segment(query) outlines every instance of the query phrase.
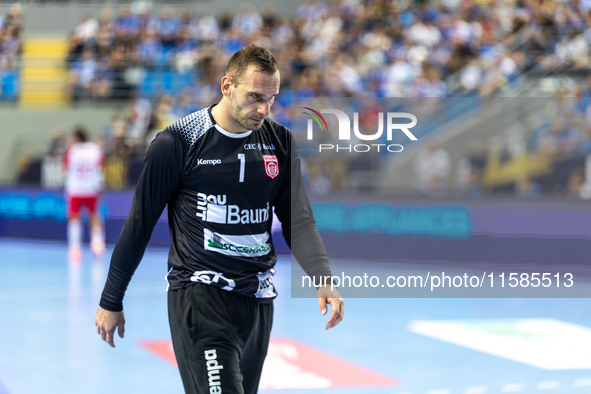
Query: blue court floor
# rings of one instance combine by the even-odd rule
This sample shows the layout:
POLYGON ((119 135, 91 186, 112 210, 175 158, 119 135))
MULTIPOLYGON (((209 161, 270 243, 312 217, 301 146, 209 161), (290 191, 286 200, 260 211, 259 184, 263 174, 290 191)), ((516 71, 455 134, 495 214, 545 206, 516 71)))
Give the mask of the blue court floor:
MULTIPOLYGON (((399 394, 571 393, 576 394, 591 393, 591 299, 346 299, 345 319, 339 326, 328 331, 324 329, 327 317, 321 316, 316 299, 291 299, 290 294, 290 266, 286 258, 281 258, 277 266, 276 286, 281 294, 276 301, 272 348, 263 376, 261 393, 278 394, 338 393, 399 394)), ((80 264, 68 263, 66 244, 0 239, 0 394, 183 393, 177 369, 164 355, 148 348, 145 343, 165 344, 170 338, 167 319, 165 283, 167 249, 149 249, 129 286, 124 303, 127 322, 125 339, 115 337, 117 348, 111 349, 95 332, 94 317, 107 273, 111 248, 102 259, 94 259, 87 249, 80 264)))

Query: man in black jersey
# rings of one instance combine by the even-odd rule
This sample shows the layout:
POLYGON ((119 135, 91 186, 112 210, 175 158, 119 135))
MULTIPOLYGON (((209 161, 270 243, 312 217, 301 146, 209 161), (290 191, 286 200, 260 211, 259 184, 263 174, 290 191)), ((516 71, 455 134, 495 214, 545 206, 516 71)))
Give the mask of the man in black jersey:
MULTIPOLYGON (((311 278, 331 276, 325 249, 315 225, 311 208, 302 183, 299 154, 293 137, 287 128, 267 118, 280 86, 280 77, 276 61, 267 49, 252 45, 232 55, 221 83, 223 98, 218 104, 186 116, 159 133, 149 149, 135 193, 131 210, 114 250, 107 280, 95 320, 98 334, 113 347, 115 328, 123 339, 125 321, 122 302, 126 288, 142 257, 154 227, 167 203, 172 244, 168 261, 168 296, 169 318, 175 354, 186 393, 256 393, 271 331, 274 299, 277 295, 272 279, 277 258, 271 237, 272 207, 282 224, 283 235, 300 265, 311 278)), ((344 304, 337 290, 326 286, 318 288, 317 295, 322 315, 326 313, 328 303, 333 309, 325 328, 333 328, 343 319, 344 304)))

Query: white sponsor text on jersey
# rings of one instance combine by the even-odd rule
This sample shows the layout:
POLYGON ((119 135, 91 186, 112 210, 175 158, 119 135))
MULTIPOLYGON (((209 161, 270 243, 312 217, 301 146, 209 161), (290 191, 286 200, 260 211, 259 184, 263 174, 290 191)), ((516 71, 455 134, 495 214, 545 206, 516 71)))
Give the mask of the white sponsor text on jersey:
POLYGON ((207 195, 203 193, 197 193, 197 211, 196 215, 205 221, 210 222, 224 224, 249 224, 264 223, 268 221, 270 217, 270 206, 268 201, 265 208, 243 209, 236 205, 226 205, 227 199, 226 195, 207 195))

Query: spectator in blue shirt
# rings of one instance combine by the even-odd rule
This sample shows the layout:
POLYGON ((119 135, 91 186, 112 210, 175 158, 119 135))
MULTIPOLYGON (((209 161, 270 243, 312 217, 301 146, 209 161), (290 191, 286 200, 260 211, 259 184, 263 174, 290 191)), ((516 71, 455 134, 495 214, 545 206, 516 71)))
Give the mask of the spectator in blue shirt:
POLYGON ((115 23, 115 32, 116 40, 121 43, 127 46, 133 45, 134 42, 137 38, 139 33, 140 27, 137 17, 131 14, 130 6, 127 4, 123 4, 120 8, 118 17, 115 23))
POLYGON ((150 29, 146 31, 141 40, 138 47, 138 57, 143 66, 149 69, 157 66, 162 64, 162 46, 154 30, 150 29))
POLYGON ((162 45, 162 49, 165 55, 167 53, 172 49, 173 49, 176 41, 180 26, 180 23, 178 19, 174 17, 174 10, 171 6, 162 7, 160 14, 160 18, 157 25, 158 26, 157 31, 162 45))

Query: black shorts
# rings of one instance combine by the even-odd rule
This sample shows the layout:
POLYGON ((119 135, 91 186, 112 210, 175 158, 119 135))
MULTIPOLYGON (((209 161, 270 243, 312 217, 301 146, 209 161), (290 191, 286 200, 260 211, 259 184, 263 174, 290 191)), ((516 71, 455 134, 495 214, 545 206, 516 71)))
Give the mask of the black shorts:
POLYGON ((254 299, 204 284, 197 283, 180 290, 172 290, 168 292, 169 319, 174 349, 185 392, 189 394, 253 394, 257 392, 261 373, 268 347, 273 315, 273 303, 261 304, 254 299))

